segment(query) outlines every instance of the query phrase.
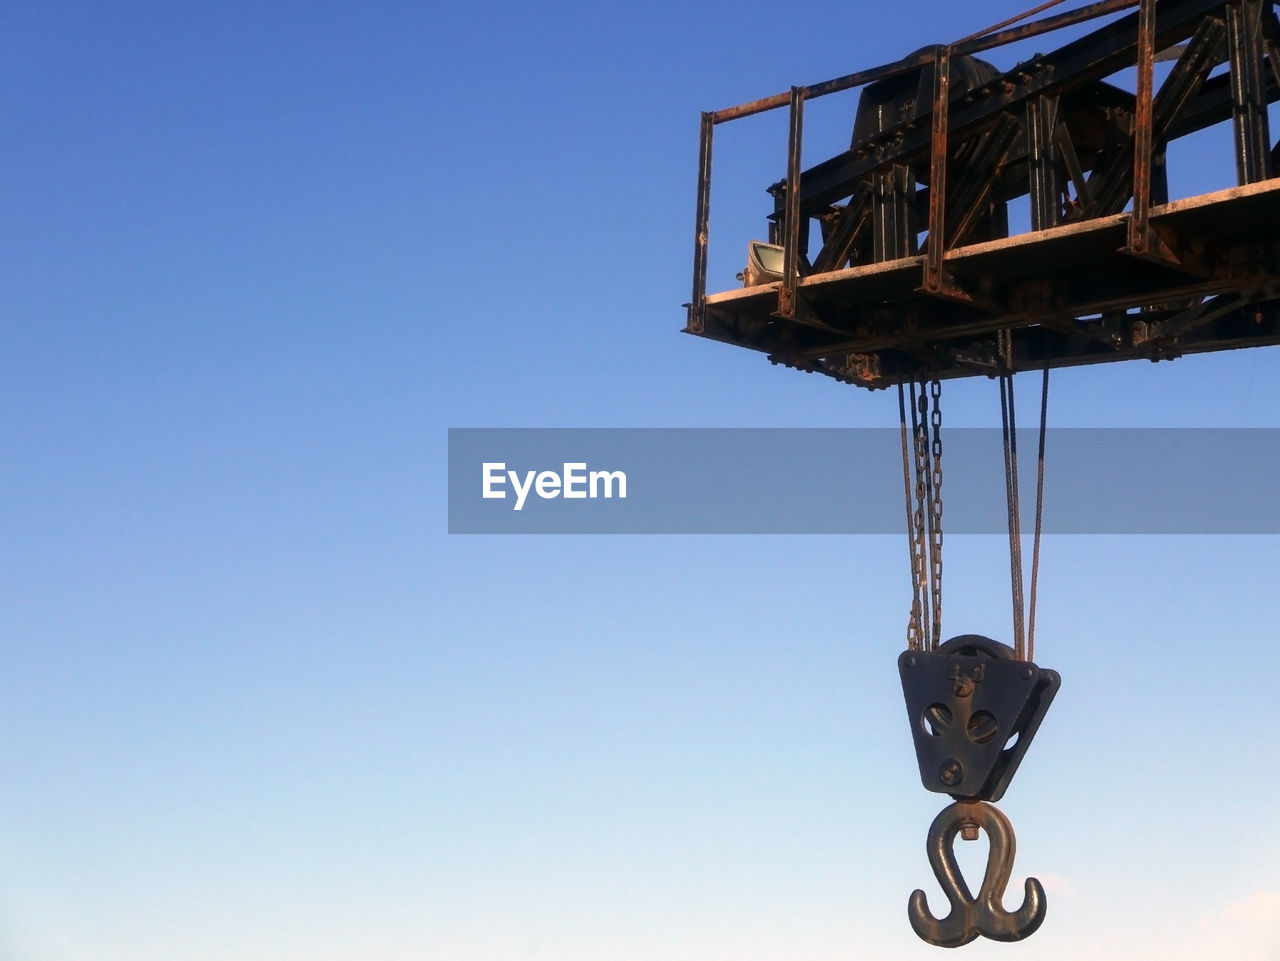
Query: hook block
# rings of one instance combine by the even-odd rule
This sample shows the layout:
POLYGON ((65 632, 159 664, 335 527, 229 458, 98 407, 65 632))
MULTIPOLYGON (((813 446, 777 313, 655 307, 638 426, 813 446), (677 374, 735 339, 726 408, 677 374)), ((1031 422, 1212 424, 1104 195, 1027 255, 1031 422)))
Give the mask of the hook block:
POLYGON ((1011 647, 979 635, 962 635, 945 642, 934 652, 907 650, 897 659, 923 786, 928 790, 951 795, 958 800, 999 800, 1004 794, 1061 684, 1059 673, 1016 658, 1011 647))

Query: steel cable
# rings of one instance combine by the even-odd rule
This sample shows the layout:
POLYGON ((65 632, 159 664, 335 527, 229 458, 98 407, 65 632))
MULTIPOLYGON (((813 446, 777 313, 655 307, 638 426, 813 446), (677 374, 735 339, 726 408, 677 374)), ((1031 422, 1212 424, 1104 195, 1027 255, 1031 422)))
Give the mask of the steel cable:
POLYGON ((1020 503, 1018 487, 1016 435, 1016 417, 1012 369, 1012 338, 1006 330, 999 334, 1003 370, 999 377, 1002 421, 1002 443, 1005 468, 1007 519, 1009 539, 1012 612, 1015 655, 1020 659, 1026 659, 1023 585, 1020 528, 1020 503))
POLYGON ((902 451, 905 511, 913 596, 907 631, 908 648, 912 650, 920 650, 922 641, 922 608, 920 594, 920 571, 918 565, 917 543, 914 534, 911 474, 911 455, 909 451, 905 391, 904 384, 898 383, 901 445, 902 451))
POLYGON ((1034 661, 1034 645, 1039 561, 1041 541, 1044 491, 1045 457, 1049 368, 1046 362, 1043 372, 1040 411, 1037 471, 1037 483, 1033 548, 1027 634, 1027 660, 1034 661))

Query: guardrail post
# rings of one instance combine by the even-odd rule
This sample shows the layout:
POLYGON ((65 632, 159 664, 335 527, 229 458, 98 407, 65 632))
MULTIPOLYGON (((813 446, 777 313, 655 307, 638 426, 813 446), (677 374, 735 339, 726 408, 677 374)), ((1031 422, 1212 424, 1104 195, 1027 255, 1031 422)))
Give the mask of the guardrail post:
POLYGON ((801 223, 800 198, 801 149, 803 128, 803 111, 806 92, 804 87, 792 86, 791 92, 786 196, 785 200, 784 267, 784 277, 778 300, 778 315, 787 318, 794 318, 796 311, 796 290, 799 280, 799 256, 801 223))
POLYGON ((943 257, 945 250, 946 175, 948 158, 949 93, 951 46, 941 46, 934 64, 934 97, 932 123, 929 196, 929 227, 924 289, 935 292, 944 288, 943 257))
POLYGON ((696 214, 693 289, 689 306, 686 330, 691 333, 702 334, 705 330, 706 281, 708 250, 711 167, 714 114, 704 111, 701 115, 698 187, 696 214))

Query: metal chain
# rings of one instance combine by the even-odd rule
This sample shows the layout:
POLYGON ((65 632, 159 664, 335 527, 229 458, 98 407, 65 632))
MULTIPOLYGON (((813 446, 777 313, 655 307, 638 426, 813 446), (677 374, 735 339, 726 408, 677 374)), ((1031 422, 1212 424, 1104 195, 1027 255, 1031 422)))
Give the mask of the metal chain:
POLYGON ((927 575, 929 568, 927 557, 926 526, 929 518, 927 480, 930 476, 927 466, 928 455, 927 428, 921 417, 926 400, 922 392, 918 398, 914 382, 911 386, 912 418, 912 428, 915 463, 915 503, 913 541, 913 566, 916 580, 915 589, 921 610, 918 625, 923 647, 927 650, 932 650, 936 647, 935 638, 925 635, 923 629, 923 604, 927 602, 927 575))
POLYGON ((932 605, 932 589, 934 578, 932 558, 933 529, 934 525, 933 502, 934 491, 932 482, 931 451, 929 440, 929 400, 926 382, 922 380, 919 384, 917 449, 918 489, 921 495, 920 506, 924 526, 920 533, 923 540, 921 547, 923 573, 921 585, 922 605, 925 609, 927 649, 934 650, 938 646, 939 638, 933 628, 932 605))
POLYGON ((907 629, 908 649, 934 651, 941 644, 943 515, 940 380, 909 382, 909 394, 911 415, 910 434, 912 442, 908 445, 907 408, 908 388, 899 383, 899 408, 904 490, 913 594, 907 629), (926 607, 930 613, 926 631, 926 607))
POLYGON ((943 512, 942 487, 943 482, 940 401, 941 387, 939 379, 934 379, 930 386, 932 402, 931 421, 932 432, 931 519, 930 528, 932 537, 930 547, 933 620, 933 639, 935 649, 941 641, 942 621, 942 558, 943 536, 942 518, 943 512))

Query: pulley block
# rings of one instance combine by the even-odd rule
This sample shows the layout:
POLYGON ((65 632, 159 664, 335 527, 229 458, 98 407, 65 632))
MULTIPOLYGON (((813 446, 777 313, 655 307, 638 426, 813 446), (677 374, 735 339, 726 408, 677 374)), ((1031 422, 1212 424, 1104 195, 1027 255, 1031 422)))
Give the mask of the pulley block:
POLYGON ((899 655, 898 664, 922 782, 926 790, 947 794, 958 800, 997 801, 1003 796, 1061 684, 1059 673, 1016 658, 1013 648, 980 635, 961 635, 942 644, 934 651, 908 650, 899 655))

